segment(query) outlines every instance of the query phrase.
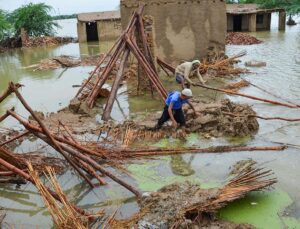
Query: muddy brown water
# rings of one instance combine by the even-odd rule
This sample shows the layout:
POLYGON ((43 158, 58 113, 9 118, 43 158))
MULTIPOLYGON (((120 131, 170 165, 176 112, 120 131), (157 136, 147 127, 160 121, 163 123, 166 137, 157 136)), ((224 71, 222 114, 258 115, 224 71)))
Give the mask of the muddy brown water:
MULTIPOLYGON (((212 154, 184 155, 180 158, 166 157, 156 161, 137 162, 129 166, 129 170, 133 173, 132 178, 122 175, 127 181, 145 191, 152 191, 174 181, 194 180, 208 186, 219 185, 226 177, 231 166, 236 162, 242 160, 252 159, 273 170, 279 181, 274 190, 267 191, 247 198, 240 202, 235 202, 219 214, 222 218, 244 223, 250 223, 260 228, 282 228, 286 226, 290 228, 300 228, 300 186, 299 179, 300 169, 299 165, 300 157, 299 148, 292 147, 282 152, 238 152, 226 154, 212 154), (285 215, 280 215, 286 208, 285 215)), ((28 66, 35 64, 41 59, 63 54, 76 56, 93 55, 106 51, 113 42, 103 42, 105 43, 74 44, 52 47, 14 50, 0 55, 0 94, 7 87, 7 83, 11 80, 25 85, 21 92, 34 109, 43 112, 54 112, 66 106, 78 90, 71 85, 80 84, 87 76, 92 67, 78 67, 65 70, 61 69, 39 72, 33 72, 28 66)), ((243 58, 241 65, 250 60, 259 60, 268 62, 265 68, 250 68, 253 73, 241 76, 265 89, 300 104, 300 25, 291 27, 287 27, 286 32, 280 32, 274 27, 271 32, 258 32, 253 35, 263 40, 264 44, 249 46, 228 46, 225 51, 230 55, 245 50, 249 53, 243 58)), ((115 183, 109 181, 109 185, 91 190, 88 186, 70 171, 59 177, 59 181, 70 199, 80 206, 92 211, 96 211, 100 208, 106 208, 109 213, 119 208, 118 218, 126 218, 139 210, 131 193, 125 190, 115 183)), ((45 208, 42 201, 34 187, 29 184, 18 189, 13 185, 0 185, 0 206, 7 210, 6 222, 19 228, 30 228, 34 227, 45 228, 51 228, 52 220, 45 208)), ((282 142, 295 145, 299 144, 300 130, 300 123, 291 123, 280 121, 267 121, 259 120, 260 126, 259 132, 254 138, 232 139, 213 139, 207 140, 192 134, 185 143, 172 139, 164 139, 156 145, 180 145, 205 147, 225 144, 270 145, 274 142, 282 142)), ((149 97, 135 97, 124 93, 118 97, 119 104, 114 104, 113 115, 114 120, 122 121, 138 113, 160 111, 162 107, 160 101, 153 100, 149 97)), ((269 105, 264 103, 236 97, 230 97, 233 101, 251 104, 257 113, 264 116, 281 116, 293 118, 300 118, 300 110, 269 105)), ((0 113, 13 106, 25 117, 29 116, 13 96, 0 105, 0 113)), ((33 150, 44 144, 42 142, 25 140, 15 151, 22 152, 33 150)), ((277 99, 252 86, 244 88, 241 92, 270 99, 277 99)), ((201 89, 193 91, 197 96, 213 100, 221 95, 201 89)), ((10 119, 1 126, 7 127, 20 128, 17 123, 10 119)), ((178 87, 172 79, 164 79, 164 83, 170 89, 178 87)), ((223 80, 209 81, 209 85, 218 86, 224 84, 223 80)), ((48 154, 57 154, 48 146, 42 150, 48 154)), ((125 91, 131 87, 125 84, 120 91, 125 91)), ((99 102, 99 114, 103 104, 99 102)))

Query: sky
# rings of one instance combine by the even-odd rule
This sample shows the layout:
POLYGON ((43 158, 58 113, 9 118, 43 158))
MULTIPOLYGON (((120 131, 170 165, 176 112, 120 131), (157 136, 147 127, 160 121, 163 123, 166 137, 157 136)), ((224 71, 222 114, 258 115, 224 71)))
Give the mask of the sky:
POLYGON ((31 2, 34 3, 40 3, 42 2, 53 7, 54 11, 50 13, 53 15, 68 14, 80 13, 85 12, 94 12, 114 10, 118 9, 119 4, 120 0, 0 0, 0 9, 7 11, 12 11, 17 8, 25 4, 27 4, 31 2))

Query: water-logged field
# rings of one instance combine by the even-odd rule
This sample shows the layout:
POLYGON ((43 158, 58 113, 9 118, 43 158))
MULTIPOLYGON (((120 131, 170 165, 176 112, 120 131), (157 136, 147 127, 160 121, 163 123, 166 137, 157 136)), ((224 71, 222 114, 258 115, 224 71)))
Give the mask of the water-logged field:
MULTIPOLYGON (((140 161, 129 165, 128 169, 132 174, 132 178, 122 175, 129 182, 137 186, 143 191, 154 191, 163 186, 172 182, 188 180, 199 183, 204 187, 212 187, 220 185, 226 178, 230 168, 237 161, 248 159, 252 159, 273 170, 278 179, 278 183, 273 190, 262 192, 253 193, 243 200, 234 202, 220 212, 219 217, 237 222, 250 223, 260 228, 300 228, 300 192, 299 173, 300 150, 296 147, 292 147, 282 152, 238 152, 226 154, 203 154, 165 157, 155 161, 140 161)), ((105 51, 110 47, 111 41, 100 44, 96 43, 84 44, 69 44, 57 47, 22 49, 11 51, 0 55, 0 94, 7 87, 7 83, 12 80, 25 85, 21 92, 34 109, 43 112, 54 112, 66 106, 78 90, 71 85, 79 85, 93 67, 80 67, 39 72, 26 67, 36 63, 41 59, 64 54, 73 56, 94 55, 105 51)), ((273 93, 299 104, 300 100, 300 25, 292 27, 287 27, 286 32, 278 32, 276 28, 269 32, 258 32, 253 35, 263 40, 264 44, 249 46, 228 46, 226 52, 231 55, 246 49, 248 53, 242 60, 241 66, 244 61, 256 59, 268 62, 265 68, 251 68, 252 73, 241 77, 273 93)), ((107 186, 90 190, 88 186, 70 171, 58 178, 61 184, 69 198, 83 208, 96 211, 105 207, 109 213, 119 208, 118 218, 124 218, 139 210, 132 194, 111 181, 107 186)), ((18 189, 13 185, 0 186, 0 206, 7 210, 7 222, 17 227, 30 228, 36 226, 43 228, 50 228, 52 224, 51 218, 44 207, 43 203, 36 190, 32 185, 28 184, 18 189)), ((164 139, 155 144, 162 146, 167 145, 180 145, 205 147, 229 144, 262 145, 271 145, 275 142, 281 142, 300 146, 300 123, 291 123, 280 121, 267 121, 259 120, 260 126, 259 132, 254 138, 232 139, 216 139, 204 140, 197 135, 191 134, 184 143, 173 139, 164 139)), ((133 97, 123 93, 118 99, 120 104, 115 104, 113 111, 113 118, 117 120, 123 120, 139 112, 150 112, 162 110, 160 101, 154 101, 147 97, 133 97)), ((251 104, 258 114, 264 116, 278 116, 296 118, 300 118, 300 109, 290 109, 271 105, 242 98, 230 97, 234 101, 251 104)), ((24 116, 28 116, 14 98, 10 97, 6 102, 0 105, 0 113, 13 106, 24 116)), ((241 92, 270 99, 278 99, 251 86, 241 90, 241 92)), ((26 141, 17 150, 18 152, 33 151, 42 143, 26 141)), ((202 97, 214 98, 215 94, 202 89, 197 89, 195 93, 202 97)), ((171 79, 165 79, 163 83, 171 89, 178 86, 171 79)), ((18 124, 9 119, 4 126, 18 128, 18 124)), ((222 84, 222 80, 217 80, 208 84, 216 86, 222 84)), ((43 152, 56 154, 51 148, 43 148, 43 152)), ((125 84, 122 89, 129 87, 125 84)))

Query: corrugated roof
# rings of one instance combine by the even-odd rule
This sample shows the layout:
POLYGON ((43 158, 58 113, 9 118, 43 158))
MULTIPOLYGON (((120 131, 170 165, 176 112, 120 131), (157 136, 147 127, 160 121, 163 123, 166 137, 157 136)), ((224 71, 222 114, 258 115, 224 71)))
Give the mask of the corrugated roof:
POLYGON ((279 8, 272 9, 268 9, 258 8, 260 7, 256 4, 227 4, 226 6, 226 10, 228 14, 249 14, 256 13, 271 12, 275 12, 282 11, 285 9, 279 8))
POLYGON ((120 11, 106 11, 104 12, 98 12, 82 13, 78 14, 77 17, 78 21, 86 22, 97 21, 106 20, 121 19, 120 11))

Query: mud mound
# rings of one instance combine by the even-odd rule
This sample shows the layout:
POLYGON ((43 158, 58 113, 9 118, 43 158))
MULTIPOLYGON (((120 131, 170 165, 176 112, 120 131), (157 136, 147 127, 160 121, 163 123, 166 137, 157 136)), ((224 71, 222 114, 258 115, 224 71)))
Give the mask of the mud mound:
POLYGON ((188 182, 184 183, 175 183, 165 187, 145 198, 140 202, 141 209, 147 209, 145 214, 138 223, 139 228, 170 228, 176 225, 176 228, 217 228, 234 228, 249 229, 253 227, 249 225, 236 225, 232 223, 218 220, 215 218, 213 214, 202 214, 201 219, 195 220, 193 216, 188 216, 184 220, 177 217, 181 215, 182 210, 196 203, 202 203, 205 205, 216 198, 219 194, 219 189, 202 189, 197 185, 192 184, 188 182))
POLYGON ((192 109, 184 110, 187 118, 187 128, 192 132, 199 132, 208 134, 212 136, 218 137, 223 136, 232 136, 230 137, 252 135, 256 133, 259 129, 259 125, 256 118, 247 116, 248 115, 254 115, 256 114, 253 110, 249 105, 242 104, 238 104, 234 103, 229 100, 224 100, 220 102, 222 103, 210 104, 195 103, 195 108, 199 115, 195 118, 192 109), (230 113, 231 114, 237 114, 236 118, 235 116, 226 115, 230 113), (243 116, 237 116, 239 115, 245 115, 243 116))

